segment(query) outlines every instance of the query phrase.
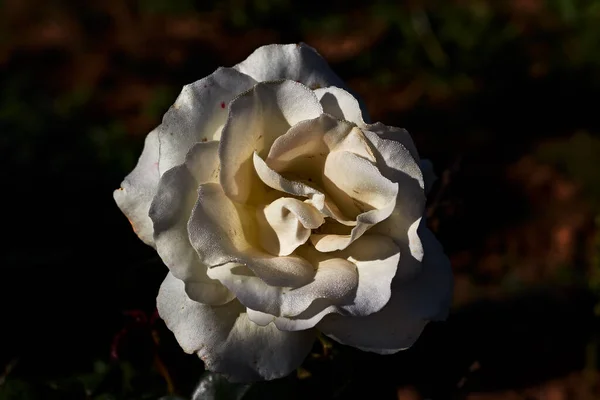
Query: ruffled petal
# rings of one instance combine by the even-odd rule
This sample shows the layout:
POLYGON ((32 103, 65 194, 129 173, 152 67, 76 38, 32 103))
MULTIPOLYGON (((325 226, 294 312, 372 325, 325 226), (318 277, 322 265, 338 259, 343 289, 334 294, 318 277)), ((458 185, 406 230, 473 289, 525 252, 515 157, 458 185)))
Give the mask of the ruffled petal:
POLYGON ((301 121, 314 118, 322 113, 322 108, 313 92, 305 86, 293 81, 281 81, 259 83, 251 90, 238 97, 231 103, 228 118, 222 134, 220 148, 221 170, 221 183, 227 196, 233 200, 242 203, 256 202, 262 200, 264 195, 264 187, 254 172, 252 164, 252 155, 256 152, 260 155, 266 156, 274 140, 285 133, 292 126, 301 121))
MULTIPOLYGON (((360 238, 343 251, 334 253, 334 257, 343 258, 355 265, 358 275, 358 281, 350 301, 346 303, 340 302, 332 302, 325 299, 317 299, 300 314, 286 318, 276 318, 275 323, 280 330, 301 330, 313 327, 326 315, 332 313, 358 317, 365 316, 378 312, 387 304, 391 296, 391 284, 396 272, 397 266, 401 255, 398 248, 390 238, 377 235, 367 235, 360 238)), ((309 259, 330 257, 331 254, 320 254, 313 250, 311 254, 301 253, 305 258, 309 259)), ((310 252, 310 248, 304 247, 302 249, 310 252)))
POLYGON ((345 87, 343 82, 330 68, 325 60, 319 55, 315 49, 303 43, 282 45, 276 44, 263 46, 254 51, 246 60, 233 67, 239 71, 252 77, 259 82, 285 79, 299 82, 314 90, 318 88, 332 86, 345 87))
POLYGON ((269 285, 261 279, 249 268, 242 264, 236 263, 228 263, 223 265, 209 269, 208 274, 212 279, 217 279, 231 291, 235 294, 238 301, 248 308, 277 316, 280 312, 281 302, 281 296, 285 288, 279 286, 269 285))
POLYGON ((311 242, 319 251, 326 252, 341 250, 357 239, 370 228, 389 217, 396 205, 396 199, 399 191, 398 184, 384 177, 377 168, 369 161, 352 153, 344 151, 336 151, 329 154, 324 167, 324 185, 327 192, 345 215, 356 218, 357 224, 349 235, 331 234, 315 234, 311 236, 311 242))
POLYGON ((362 128, 366 126, 365 122, 363 120, 362 112, 358 100, 344 89, 333 86, 314 90, 323 107, 324 112, 331 115, 340 120, 343 120, 351 122, 362 128))
POLYGON ((265 326, 272 322, 274 322, 276 317, 270 314, 265 313, 247 308, 246 311, 248 318, 253 322, 261 326, 265 326))
POLYGON ((344 315, 363 316, 372 314, 382 309, 389 302, 391 295, 391 287, 401 256, 400 249, 390 238, 378 235, 369 234, 352 243, 348 248, 341 252, 339 256, 343 257, 356 265, 359 276, 358 286, 352 304, 339 306, 344 315))
POLYGON ((335 202, 345 214, 353 217, 372 209, 382 209, 389 206, 393 208, 398 191, 398 184, 391 181, 382 175, 376 166, 369 161, 353 153, 342 151, 336 151, 329 154, 324 165, 323 177, 325 190, 332 196, 335 202))
POLYGON ((347 219, 332 201, 326 198, 324 194, 319 190, 308 184, 309 182, 292 181, 287 179, 269 167, 262 158, 255 153, 253 159, 254 167, 258 177, 264 184, 273 189, 293 195, 308 198, 307 202, 315 207, 321 213, 328 217, 330 217, 343 224, 349 226, 353 226, 357 223, 347 219))
POLYGON ((358 284, 359 278, 356 266, 351 262, 341 258, 333 258, 321 261, 318 265, 317 271, 313 281, 308 284, 298 288, 287 291, 283 294, 283 298, 280 316, 285 317, 295 316, 303 312, 316 300, 322 299, 332 305, 346 303, 353 297, 358 284))
POLYGON ((150 208, 149 215, 154 224, 154 238, 158 254, 174 276, 184 281, 186 292, 191 299, 206 304, 216 305, 225 303, 232 300, 235 296, 217 280, 210 279, 206 274, 207 267, 201 263, 196 252, 190 243, 188 235, 187 224, 197 197, 197 189, 200 184, 218 181, 219 162, 218 157, 218 141, 195 144, 186 157, 185 163, 169 170, 162 175, 158 186, 157 193, 150 208))
POLYGON ((121 184, 121 188, 114 191, 113 196, 118 206, 128 219, 132 226, 134 231, 142 241, 151 246, 155 247, 153 236, 153 225, 151 220, 148 215, 149 208, 156 191, 160 177, 159 172, 159 148, 158 131, 154 130, 146 136, 144 148, 136 166, 133 170, 124 180, 121 184))
POLYGON ((254 209, 234 203, 225 194, 221 186, 213 183, 201 184, 198 190, 198 199, 188 223, 188 230, 190 241, 199 256, 201 262, 209 268, 217 267, 229 263, 237 263, 245 265, 266 283, 273 286, 299 287, 311 281, 314 275, 314 269, 308 261, 296 256, 277 257, 260 250, 257 238, 257 228, 254 216, 254 209))
POLYGON ((308 180, 309 178, 318 183, 320 182, 323 169, 328 154, 335 151, 347 151, 362 157, 372 162, 376 161, 375 157, 370 148, 370 143, 359 128, 347 121, 341 121, 328 114, 323 114, 317 118, 300 122, 274 141, 266 160, 267 165, 279 173, 292 175, 296 178, 308 180))
POLYGON ((226 375, 230 381, 241 382, 276 379, 287 375, 300 365, 311 349, 315 336, 315 331, 289 332, 280 331, 272 324, 262 327, 249 320, 244 307, 236 300, 221 306, 209 306, 192 301, 186 296, 182 282, 169 273, 161 286, 157 300, 158 312, 174 335, 181 347, 188 353, 196 353, 205 363, 207 369, 226 375))
POLYGON ((393 281, 391 298, 387 305, 380 311, 365 317, 346 317, 335 314, 327 315, 317 326, 323 333, 344 344, 381 354, 390 354, 410 347, 417 340, 428 321, 445 319, 449 309, 453 288, 452 270, 448 259, 443 252, 442 246, 428 229, 422 224, 418 231, 423 243, 425 254, 423 258, 423 268, 412 280, 393 281))
POLYGON ((365 130, 377 134, 382 139, 396 142, 403 146, 410 154, 414 160, 418 163, 420 159, 417 149, 410 133, 405 129, 386 125, 380 122, 375 122, 377 123, 367 125, 365 130))
POLYGON ((309 204, 293 198, 282 197, 262 208, 257 209, 257 219, 261 245, 268 252, 274 255, 284 256, 288 256, 299 246, 305 243, 310 236, 311 230, 319 227, 324 221, 324 217, 316 208, 309 204))
MULTIPOLYGON (((242 304, 252 310, 277 317, 292 317, 302 314, 310 308, 309 313, 316 307, 319 311, 328 306, 350 304, 354 301, 359 278, 356 264, 341 258, 332 258, 319 261, 317 271, 313 281, 299 288, 279 287, 269 285, 254 275, 250 269, 240 264, 232 263, 213 268, 208 272, 211 277, 218 279, 233 292, 242 304)), ((306 330, 314 325, 301 328, 306 330)))
POLYGON ((314 90, 320 88, 333 86, 345 89, 351 92, 354 97, 358 99, 364 120, 368 122, 369 118, 366 107, 357 94, 352 92, 345 84, 331 69, 324 58, 313 48, 303 43, 282 45, 278 44, 268 45, 258 48, 244 61, 233 67, 259 81, 268 81, 284 79, 294 80, 303 84, 314 90))
POLYGON ((256 81, 250 77, 232 68, 219 68, 212 74, 198 81, 185 86, 173 105, 164 116, 162 123, 157 129, 160 142, 160 170, 161 174, 175 166, 182 164, 189 149, 197 142, 219 140, 222 129, 226 121, 228 113, 228 104, 237 96, 253 87, 256 81))
POLYGON ((397 276, 399 279, 410 278, 421 268, 421 262, 423 255, 423 251, 420 238, 416 231, 424 211, 426 199, 425 194, 423 176, 418 162, 403 143, 413 143, 409 136, 404 136, 399 129, 394 139, 385 139, 379 134, 365 130, 365 135, 373 145, 373 150, 376 155, 378 168, 384 176, 393 182, 398 183, 398 193, 395 207, 389 217, 372 227, 371 232, 383 234, 392 238, 400 248, 402 256, 397 276))
MULTIPOLYGON (((357 216, 355 221, 349 220, 339 209, 334 201, 327 197, 320 191, 304 182, 290 181, 269 167, 258 155, 254 155, 254 164, 257 174, 263 183, 274 189, 298 196, 308 197, 310 202, 324 215, 332 218, 341 224, 347 226, 354 226, 348 235, 329 232, 312 234, 310 238, 311 242, 319 251, 330 252, 344 249, 373 226, 386 219, 393 212, 396 199, 396 195, 398 188, 397 184, 391 182, 382 176, 373 165, 366 166, 367 160, 352 153, 347 153, 346 157, 350 157, 355 162, 361 165, 367 171, 379 176, 369 183, 365 180, 356 182, 364 186, 374 185, 383 187, 385 181, 388 190, 375 196, 387 196, 387 205, 384 201, 378 202, 374 198, 369 200, 376 203, 381 203, 382 207, 370 210, 363 208, 362 212, 357 216)), ((342 198, 348 194, 335 186, 335 182, 332 181, 328 188, 342 201, 346 201, 346 205, 353 203, 350 197, 342 198)), ((333 225, 327 223, 323 227, 328 228, 333 225)), ((364 195, 371 196, 366 190, 364 195)), ((342 166, 341 171, 347 171, 342 166)), ((360 206, 365 207, 356 200, 360 206)))

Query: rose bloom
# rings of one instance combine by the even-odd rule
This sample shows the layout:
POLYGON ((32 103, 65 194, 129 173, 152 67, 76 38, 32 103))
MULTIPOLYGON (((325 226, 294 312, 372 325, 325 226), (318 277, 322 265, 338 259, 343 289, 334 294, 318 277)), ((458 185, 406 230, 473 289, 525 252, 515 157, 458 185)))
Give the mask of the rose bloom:
POLYGON ((234 68, 219 68, 212 75, 186 86, 159 126, 149 134, 137 165, 114 194, 115 200, 143 242, 154 247, 169 270, 157 297, 158 312, 185 352, 198 354, 209 370, 224 374, 236 382, 284 377, 300 365, 310 350, 318 331, 343 344, 384 355, 411 347, 429 321, 446 318, 452 293, 452 270, 439 242, 427 228, 423 216, 427 190, 434 178, 430 164, 422 163, 408 131, 378 123, 370 124, 365 110, 315 50, 303 44, 262 46, 234 68))

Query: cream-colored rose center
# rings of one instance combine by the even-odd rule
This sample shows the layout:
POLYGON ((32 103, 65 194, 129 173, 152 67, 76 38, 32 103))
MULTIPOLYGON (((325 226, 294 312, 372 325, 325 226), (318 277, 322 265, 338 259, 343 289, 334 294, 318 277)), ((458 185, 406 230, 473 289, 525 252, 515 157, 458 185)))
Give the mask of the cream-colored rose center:
POLYGON ((255 152, 253 160, 255 171, 262 182, 269 187, 279 191, 284 196, 294 196, 277 200, 257 211, 261 246, 270 253, 276 255, 290 255, 296 249, 308 241, 320 252, 332 252, 344 249, 361 236, 372 226, 387 218, 394 208, 398 191, 398 185, 385 178, 378 169, 376 159, 363 132, 355 126, 341 121, 327 119, 320 125, 301 123, 295 125, 285 134, 275 140, 265 161, 255 152))
POLYGON ((283 197, 274 201, 265 207, 257 209, 257 218, 259 229, 259 238, 261 246, 270 253, 275 255, 284 256, 290 255, 297 247, 303 244, 309 239, 312 229, 316 229, 324 223, 324 216, 317 209, 307 202, 303 202, 293 198, 283 197))

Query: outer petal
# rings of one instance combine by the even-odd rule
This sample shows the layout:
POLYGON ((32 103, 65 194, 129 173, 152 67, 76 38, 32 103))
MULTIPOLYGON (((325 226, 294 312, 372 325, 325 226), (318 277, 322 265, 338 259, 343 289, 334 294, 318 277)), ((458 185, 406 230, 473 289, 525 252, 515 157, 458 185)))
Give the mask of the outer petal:
POLYGON ((423 214, 426 201, 423 176, 417 160, 401 142, 407 142, 410 137, 397 136, 398 141, 381 138, 383 136, 366 130, 365 134, 373 145, 373 150, 376 154, 378 167, 382 174, 393 182, 397 182, 399 186, 395 209, 388 218, 371 228, 373 233, 380 233, 391 237, 400 248, 402 256, 398 270, 397 277, 401 279, 412 276, 420 269, 420 265, 423 255, 423 251, 420 239, 416 232, 423 214))
POLYGON ((380 312, 364 317, 345 317, 333 314, 325 317, 317 326, 319 330, 341 343, 382 354, 390 354, 409 347, 416 341, 428 321, 445 319, 449 308, 453 288, 451 267, 448 259, 443 252, 442 246, 428 229, 423 225, 418 229, 424 245, 425 255, 423 259, 423 267, 419 274, 413 279, 393 284, 391 300, 380 312))
POLYGON ((233 98, 251 88, 257 81, 231 68, 219 68, 209 76, 191 84, 185 86, 174 104, 165 115, 161 124, 157 129, 160 142, 160 170, 161 174, 173 167, 182 164, 189 149, 197 142, 219 140, 222 128, 227 120, 227 106, 233 98))
POLYGON ((282 305, 281 316, 285 317, 298 315, 309 307, 314 300, 321 299, 325 300, 331 304, 343 304, 351 300, 358 285, 359 278, 356 266, 351 262, 341 258, 332 258, 320 262, 314 279, 312 282, 302 287, 291 290, 285 293, 284 300, 282 305))
POLYGON ((327 87, 314 90, 323 107, 324 112, 333 116, 341 120, 345 120, 353 123, 362 128, 366 127, 358 100, 345 90, 337 87, 327 87))
POLYGON ((219 162, 218 157, 218 142, 213 141, 205 143, 198 143, 189 151, 184 164, 177 166, 164 173, 160 180, 157 191, 148 214, 154 223, 154 237, 158 254, 174 276, 184 281, 188 296, 193 300, 212 305, 222 304, 232 300, 235 296, 218 281, 210 279, 206 274, 207 267, 201 263, 197 254, 191 245, 188 236, 187 223, 197 198, 197 189, 200 184, 218 181, 219 162))
MULTIPOLYGON (((313 48, 303 43, 282 45, 278 44, 269 45, 258 48, 244 61, 233 67, 259 81, 267 81, 285 79, 298 81, 314 90, 320 88, 333 86, 341 88, 348 89, 345 84, 331 69, 324 58, 313 48)), ((354 95, 359 101, 365 121, 369 120, 368 114, 364 104, 355 93, 354 95)))
POLYGON ((254 210, 234 203, 224 193, 222 188, 217 184, 209 183, 201 185, 198 190, 198 199, 188 223, 188 231, 191 243, 198 254, 201 262, 211 268, 234 262, 245 265, 266 283, 273 286, 280 286, 299 287, 311 281, 314 275, 314 269, 308 261, 296 256, 277 257, 262 251, 256 241, 257 237, 254 210))
MULTIPOLYGON (((273 315, 290 317, 299 315, 311 307, 320 307, 319 311, 329 305, 337 305, 350 304, 354 298, 359 278, 356 265, 342 258, 336 258, 321 261, 313 281, 299 288, 279 287, 269 285, 257 277, 247 268, 239 264, 231 263, 211 269, 208 274, 214 278, 222 281, 237 297, 240 302, 250 309, 273 315)), ((314 325, 301 328, 306 330, 314 325)))
POLYGON ((377 121, 376 123, 367 125, 366 130, 377 134, 381 139, 388 140, 400 143, 404 148, 408 150, 413 159, 418 163, 420 158, 412 137, 406 129, 385 125, 377 121))
POLYGON ((154 247, 153 230, 152 220, 147 216, 150 204, 155 194, 160 176, 158 163, 159 157, 159 150, 158 131, 154 130, 148 134, 145 140, 144 148, 136 166, 133 170, 124 180, 121 184, 121 188, 114 191, 113 196, 118 206, 130 221, 134 230, 141 240, 147 244, 154 247))
POLYGON ((254 172, 252 157, 255 152, 266 156, 274 140, 285 133, 290 127, 303 120, 314 118, 322 113, 322 108, 313 92, 305 86, 293 81, 281 81, 279 82, 268 82, 257 84, 254 88, 235 99, 231 104, 228 118, 222 134, 220 150, 221 168, 221 184, 228 197, 237 202, 246 203, 261 200, 264 193, 263 186, 254 172))
POLYGON ((277 286, 269 285, 257 276, 250 268, 238 263, 228 263, 223 265, 212 268, 208 271, 208 275, 212 278, 220 281, 229 289, 233 292, 240 303, 249 308, 276 315, 280 312, 282 292, 288 288, 277 286))
POLYGON ((391 295, 391 285, 395 275, 401 255, 398 247, 390 238, 370 234, 360 238, 340 254, 358 267, 359 281, 355 296, 351 304, 341 306, 342 314, 346 315, 361 316, 369 315, 382 309, 389 302, 391 295))
POLYGON ((314 330, 298 332, 284 332, 279 330, 272 324, 262 327, 250 321, 244 312, 245 308, 235 300, 223 306, 208 306, 190 300, 184 292, 183 283, 169 274, 161 286, 157 300, 158 311, 168 327, 174 334, 181 347, 188 353, 197 353, 209 370, 225 374, 232 381, 251 381, 263 379, 270 380, 285 376, 300 365, 310 350, 315 337, 314 330))
MULTIPOLYGON (((276 318, 275 323, 278 328, 284 330, 299 330, 314 327, 326 314, 335 313, 357 317, 370 315, 379 311, 387 304, 391 296, 391 284, 395 275, 400 256, 399 250, 392 240, 386 237, 377 235, 367 235, 360 238, 343 251, 334 253, 335 257, 345 258, 356 266, 358 274, 358 283, 350 302, 337 304, 321 299, 315 301, 305 310, 300 314, 287 318, 276 318)), ((312 255, 302 254, 308 259, 319 256, 314 249, 312 255)), ((320 257, 330 257, 331 253, 325 255, 320 253, 320 257)))
POLYGON ((319 55, 315 49, 305 44, 296 44, 278 45, 278 44, 263 46, 254 51, 246 60, 233 67, 237 70, 252 77, 258 81, 270 81, 284 79, 297 81, 313 89, 330 86, 345 87, 343 82, 330 68, 325 60, 319 55))

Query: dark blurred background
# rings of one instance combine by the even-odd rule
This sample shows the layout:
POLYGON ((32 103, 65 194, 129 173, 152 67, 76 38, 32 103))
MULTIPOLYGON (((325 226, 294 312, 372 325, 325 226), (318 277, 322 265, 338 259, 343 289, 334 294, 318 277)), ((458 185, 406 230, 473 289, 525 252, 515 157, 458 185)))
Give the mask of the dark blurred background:
POLYGON ((217 387, 217 398, 296 399, 525 399, 556 400, 600 398, 598 299, 600 292, 600 164, 600 2, 577 0, 462 0, 431 2, 414 0, 400 6, 396 1, 171 0, 6 0, 0 1, 0 157, 2 241, 0 256, 0 399, 127 399, 190 398, 202 375, 205 385, 217 387), (373 120, 407 128, 413 134, 422 157, 433 160, 439 179, 429 201, 430 223, 451 258, 455 275, 455 297, 449 321, 430 324, 414 348, 388 357, 363 353, 335 343, 318 344, 298 373, 282 380, 248 387, 230 386, 204 373, 200 359, 184 355, 165 326, 154 314, 156 293, 166 270, 153 250, 138 240, 112 199, 112 192, 136 163, 146 134, 157 124, 184 84, 200 79, 220 66, 233 66, 262 44, 300 42, 314 46, 349 85, 364 98, 373 120))

